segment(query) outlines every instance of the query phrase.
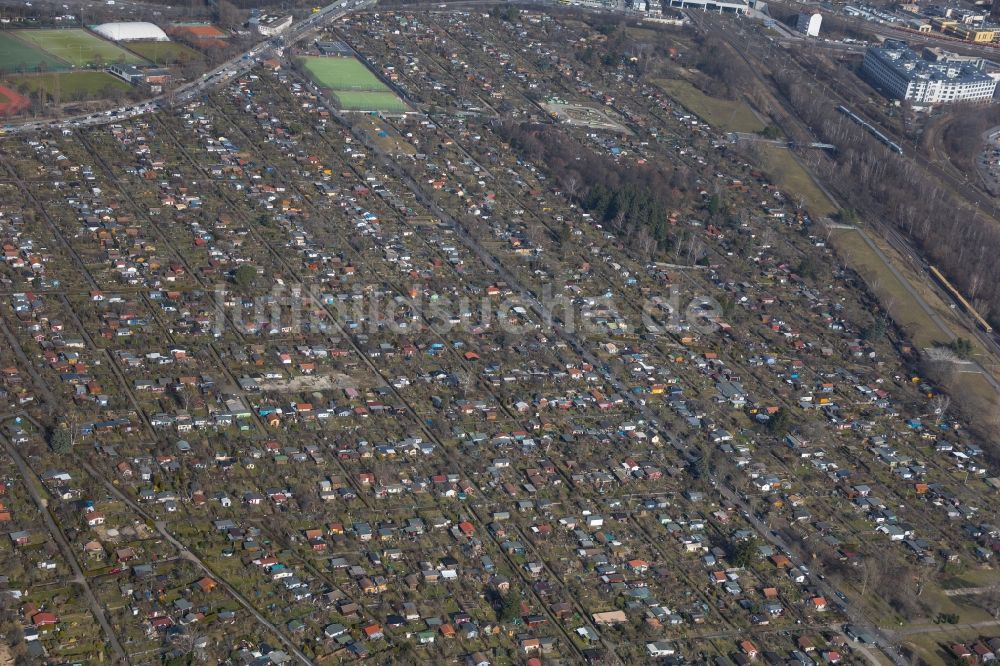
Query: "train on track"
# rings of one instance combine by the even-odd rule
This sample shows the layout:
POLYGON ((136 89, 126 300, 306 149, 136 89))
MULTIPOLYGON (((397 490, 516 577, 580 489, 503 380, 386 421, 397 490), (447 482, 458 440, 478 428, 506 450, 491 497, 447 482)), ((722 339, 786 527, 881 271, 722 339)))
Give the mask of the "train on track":
POLYGON ((975 321, 978 326, 988 334, 992 334, 993 328, 949 281, 944 276, 936 267, 930 265, 929 269, 932 275, 935 279, 961 306, 975 321))
POLYGON ((903 151, 900 145, 894 142, 887 136, 870 123, 848 109, 847 107, 840 105, 837 110, 865 129, 871 135, 898 155, 903 155, 903 151))

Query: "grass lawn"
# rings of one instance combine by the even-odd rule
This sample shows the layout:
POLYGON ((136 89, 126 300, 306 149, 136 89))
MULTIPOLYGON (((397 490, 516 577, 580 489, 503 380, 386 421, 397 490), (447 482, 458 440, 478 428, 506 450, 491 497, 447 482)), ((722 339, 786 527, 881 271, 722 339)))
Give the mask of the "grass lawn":
POLYGON ((804 200, 806 208, 814 218, 832 215, 837 209, 790 152, 787 148, 761 143, 756 144, 763 159, 762 169, 769 173, 785 193, 793 199, 800 197, 804 200))
POLYGON ((159 65, 194 62, 199 62, 205 58, 201 53, 183 44, 176 42, 164 42, 154 41, 140 42, 129 42, 127 46, 129 50, 141 56, 152 63, 159 65))
MULTIPOLYGON (((832 245, 849 266, 856 270, 897 324, 904 329, 915 346, 926 347, 938 345, 949 339, 949 334, 971 340, 973 350, 970 357, 996 376, 992 368, 996 368, 997 356, 982 346, 969 324, 957 314, 931 285, 929 276, 915 270, 882 239, 873 233, 867 234, 938 318, 936 322, 922 307, 919 302, 856 231, 833 230, 829 238, 832 245)), ((957 365, 950 390, 954 400, 974 410, 990 410, 995 408, 998 392, 986 375, 973 365, 957 365)), ((954 480, 963 481, 963 473, 954 471, 954 480)))
POLYGON ((416 154, 416 149, 402 137, 391 127, 374 116, 362 116, 359 121, 364 130, 378 147, 387 153, 412 155, 416 154))
POLYGON ((663 79, 655 82, 666 92, 689 111, 719 130, 753 133, 763 130, 765 125, 744 102, 711 97, 703 93, 687 81, 679 79, 663 79))
POLYGON ((951 657, 942 646, 953 640, 959 640, 960 632, 935 632, 908 636, 901 642, 912 647, 925 662, 931 666, 939 666, 951 662, 951 657))
POLYGON ((72 29, 55 29, 17 30, 13 33, 18 37, 30 42, 52 55, 60 58, 77 67, 110 64, 121 62, 136 64, 144 63, 143 59, 126 51, 113 43, 104 40, 80 28, 72 29))
MULTIPOLYGON (((927 347, 939 344, 947 339, 947 335, 920 305, 917 300, 857 232, 846 230, 834 230, 829 240, 848 265, 858 272, 896 323, 903 328, 916 346, 927 347)), ((945 328, 953 334, 971 340, 973 347, 973 358, 986 368, 992 367, 995 357, 983 349, 973 331, 969 330, 924 282, 925 277, 912 272, 903 260, 897 259, 893 250, 885 245, 879 237, 869 236, 896 265, 903 276, 923 298, 930 308, 940 316, 945 328)), ((997 397, 997 391, 982 373, 971 366, 963 370, 959 368, 951 392, 954 399, 975 409, 992 409, 997 397)))
POLYGON ((369 111, 404 112, 409 109, 404 102, 358 60, 352 57, 330 56, 332 57, 308 56, 300 59, 307 72, 320 85, 331 90, 336 97, 340 109, 351 111, 369 111))
POLYGON ((628 36, 636 40, 658 41, 660 37, 658 31, 648 28, 634 27, 630 27, 626 29, 628 36))
POLYGON ((407 111, 407 105, 393 93, 389 91, 379 92, 353 91, 342 91, 338 90, 333 92, 339 103, 339 107, 344 110, 357 111, 378 111, 402 113, 407 111))
POLYGON ((954 577, 943 580, 941 584, 942 589, 949 590, 964 588, 971 588, 986 587, 1000 583, 1000 572, 990 569, 969 569, 958 574, 954 577))
POLYGON ((307 71, 322 86, 336 90, 367 91, 375 92, 386 91, 387 87, 366 67, 355 58, 334 56, 328 57, 309 56, 300 58, 307 71))
POLYGON ((911 335, 914 344, 921 347, 932 345, 943 337, 942 332, 900 281, 880 258, 868 245, 857 231, 836 229, 830 235, 830 241, 846 263, 858 273, 897 323, 911 335))
POLYGON ((946 647, 955 643, 963 643, 967 644, 983 636, 991 636, 995 634, 994 630, 989 628, 981 629, 973 629, 943 625, 934 625, 927 631, 909 634, 900 638, 902 644, 911 648, 930 666, 942 666, 955 663, 954 659, 946 647))
POLYGON ((73 100, 99 98, 114 90, 128 91, 130 87, 127 83, 105 72, 93 71, 76 71, 45 74, 25 75, 10 77, 10 84, 16 88, 23 82, 31 92, 42 89, 53 96, 58 89, 60 100, 64 102, 73 100))
MULTIPOLYGON (((956 400, 963 399, 974 405, 983 405, 985 409, 989 409, 996 404, 997 392, 992 385, 983 374, 976 372, 966 372, 959 375, 960 379, 952 392, 956 400)), ((979 358, 984 365, 988 362, 991 357, 979 358)), ((964 475, 959 470, 956 474, 956 478, 964 479, 964 475)), ((974 345, 978 344, 974 340, 974 345)))
POLYGON ((65 63, 24 41, 18 39, 8 32, 0 32, 0 72, 6 73, 27 72, 40 70, 49 71, 67 68, 65 63))
POLYGON ((984 601, 981 597, 973 596, 947 596, 941 588, 935 584, 930 584, 925 588, 924 595, 927 603, 933 608, 942 613, 958 613, 961 623, 974 623, 988 621, 993 619, 989 612, 983 608, 984 601))

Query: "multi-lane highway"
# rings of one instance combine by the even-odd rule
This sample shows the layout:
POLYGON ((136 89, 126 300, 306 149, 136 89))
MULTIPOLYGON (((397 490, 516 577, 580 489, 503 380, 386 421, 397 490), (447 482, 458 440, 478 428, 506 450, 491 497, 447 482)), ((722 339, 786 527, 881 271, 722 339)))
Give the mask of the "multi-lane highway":
POLYGON ((19 124, 8 124, 3 127, 6 134, 28 133, 48 128, 55 129, 82 127, 105 124, 154 111, 162 108, 186 103, 213 87, 222 85, 245 73, 277 50, 295 43, 311 35, 328 23, 338 19, 351 12, 372 8, 378 0, 338 0, 313 13, 308 17, 294 24, 281 35, 259 43, 248 50, 219 65, 195 80, 145 101, 97 113, 61 118, 54 120, 35 120, 19 124))

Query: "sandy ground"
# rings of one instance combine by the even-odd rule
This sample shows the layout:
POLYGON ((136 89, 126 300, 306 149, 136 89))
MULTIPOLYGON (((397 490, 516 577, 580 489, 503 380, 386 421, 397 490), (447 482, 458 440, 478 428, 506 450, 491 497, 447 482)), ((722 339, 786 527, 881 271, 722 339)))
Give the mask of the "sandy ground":
POLYGON ((342 373, 334 373, 323 375, 305 375, 296 377, 290 380, 260 382, 259 387, 262 391, 285 392, 305 392, 352 388, 358 388, 358 383, 354 378, 342 373))

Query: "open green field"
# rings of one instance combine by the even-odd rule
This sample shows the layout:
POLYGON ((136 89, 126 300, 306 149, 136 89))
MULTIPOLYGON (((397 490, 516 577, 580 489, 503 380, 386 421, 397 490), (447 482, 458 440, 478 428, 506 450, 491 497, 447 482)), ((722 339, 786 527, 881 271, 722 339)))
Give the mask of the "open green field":
POLYGON ((969 569, 953 577, 946 579, 941 582, 941 588, 944 590, 954 590, 962 588, 972 588, 989 587, 993 585, 1000 584, 1000 573, 994 569, 969 569))
POLYGON ((140 57, 131 53, 80 28, 68 29, 17 30, 13 32, 18 38, 28 41, 51 55, 58 57, 77 67, 112 64, 121 62, 133 64, 141 64, 145 62, 140 57))
POLYGON ((834 205, 787 149, 779 146, 761 143, 756 144, 762 158, 762 167, 788 196, 794 200, 800 197, 805 203, 805 207, 813 217, 829 216, 838 211, 834 205))
MULTIPOLYGON (((994 627, 971 628, 967 626, 937 625, 930 625, 923 631, 906 631, 904 636, 898 638, 899 642, 906 648, 913 651, 921 661, 929 666, 944 666, 958 662, 951 654, 948 648, 951 644, 960 643, 968 644, 983 637, 995 636, 997 632, 994 627)), ((916 663, 917 659, 911 660, 916 663)))
POLYGON ((352 57, 331 56, 331 57, 309 56, 301 58, 302 65, 313 79, 320 85, 331 90, 335 96, 340 109, 351 111, 380 111, 394 113, 406 112, 408 108, 404 102, 370 71, 363 63, 352 57))
POLYGON ((377 92, 387 90, 386 86, 363 64, 353 57, 332 56, 328 57, 316 56, 305 56, 301 60, 305 68, 312 77, 322 86, 336 90, 352 90, 377 92))
POLYGON ((654 82, 690 112, 719 130, 751 133, 763 130, 765 126, 745 102, 722 99, 706 95, 690 83, 680 79, 662 79, 654 82))
MULTIPOLYGON (((829 241, 843 261, 858 273, 893 319, 917 347, 931 347, 943 343, 949 337, 891 270, 888 264, 867 244, 858 231, 845 229, 833 229, 829 236, 829 241)), ((971 340, 973 347, 972 357, 988 368, 992 367, 992 356, 983 349, 973 331, 967 328, 918 276, 912 276, 903 262, 891 258, 904 277, 934 312, 941 316, 945 328, 953 334, 971 340)), ((996 404, 997 390, 982 372, 970 368, 967 372, 959 372, 949 389, 953 399, 972 409, 990 410, 996 404)), ((939 589, 940 597, 935 603, 937 608, 950 609, 960 605, 961 597, 947 598, 939 589)), ((975 586, 981 578, 968 574, 970 581, 956 582, 955 585, 975 586)), ((960 610, 964 617, 977 617, 978 610, 971 613, 965 605, 960 610)), ((928 588, 926 595, 930 599, 936 592, 928 588)), ((881 246, 882 251, 891 257, 891 250, 881 246)), ((995 577, 985 577, 993 584, 995 577)), ((873 241, 881 245, 877 238, 873 241)))
POLYGON ((155 64, 161 65, 194 62, 199 62, 204 59, 203 55, 197 51, 183 44, 176 42, 147 41, 128 42, 128 49, 155 64))
MULTIPOLYGON (((750 133, 760 132, 766 127, 744 101, 729 100, 708 96, 687 81, 679 79, 661 79, 655 83, 689 111, 719 130, 750 133)), ((807 208, 814 217, 828 216, 837 211, 835 206, 788 151, 781 147, 765 144, 758 144, 763 162, 761 166, 790 196, 803 198, 807 208)))
POLYGON ((31 92, 42 90, 53 96, 58 95, 61 102, 98 98, 106 96, 110 92, 117 90, 127 91, 130 87, 127 83, 107 73, 98 71, 77 71, 44 74, 24 75, 9 77, 9 82, 13 87, 18 88, 23 84, 31 92))
POLYGON ((341 109, 353 111, 381 111, 393 113, 403 113, 407 111, 407 105, 393 93, 388 91, 382 92, 348 91, 335 91, 334 93, 341 109))
POLYGON ((846 263, 860 275, 899 326, 907 331, 917 346, 931 346, 940 341, 943 335, 936 324, 881 258, 874 252, 857 231, 836 229, 830 235, 830 240, 837 252, 842 256, 846 263))
POLYGON ((0 32, 0 72, 9 73, 39 71, 49 71, 67 68, 65 63, 6 32, 0 32))

